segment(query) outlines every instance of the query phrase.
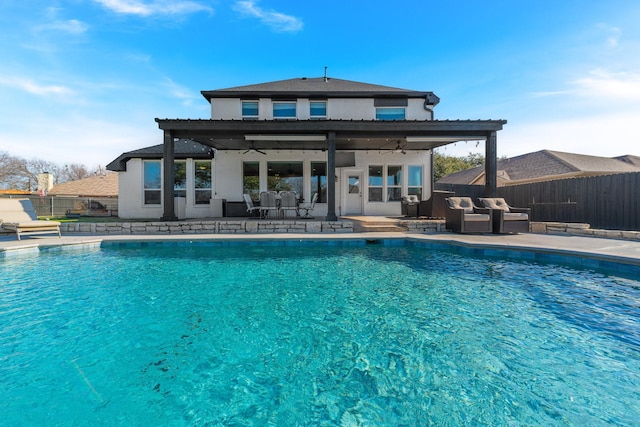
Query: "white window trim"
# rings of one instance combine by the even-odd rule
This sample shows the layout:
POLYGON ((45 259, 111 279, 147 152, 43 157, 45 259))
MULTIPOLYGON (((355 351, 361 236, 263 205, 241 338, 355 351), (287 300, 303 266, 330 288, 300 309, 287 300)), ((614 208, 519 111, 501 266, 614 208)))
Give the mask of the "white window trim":
POLYGON ((254 120, 259 119, 260 109, 260 102, 257 100, 243 100, 245 101, 241 101, 241 115, 243 120, 254 120), (243 109, 244 111, 244 104, 246 103, 253 103, 257 104, 258 108, 257 114, 255 115, 245 115, 243 109))
POLYGON ((406 120, 407 114, 407 108, 405 107, 375 107, 376 110, 375 113, 376 120, 383 121, 404 120, 406 120), (403 118, 401 119, 384 119, 378 118, 378 111, 382 111, 380 110, 402 110, 404 111, 403 118))
POLYGON ((309 115, 310 119, 326 119, 328 116, 328 102, 323 100, 319 101, 316 101, 313 100, 309 101, 309 115), (313 115, 311 112, 311 104, 313 103, 323 103, 325 107, 325 114, 323 115, 313 115))
POLYGON ((297 101, 273 101, 272 104, 272 115, 275 121, 276 120, 285 120, 296 119, 298 114, 298 108, 297 101), (295 108, 295 114, 292 116, 276 116, 275 113, 275 106, 278 105, 291 105, 292 103, 295 108))

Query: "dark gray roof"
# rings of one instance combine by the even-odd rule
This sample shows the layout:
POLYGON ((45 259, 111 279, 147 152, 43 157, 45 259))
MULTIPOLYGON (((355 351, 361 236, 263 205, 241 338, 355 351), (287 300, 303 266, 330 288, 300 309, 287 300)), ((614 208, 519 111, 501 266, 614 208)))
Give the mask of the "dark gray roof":
POLYGON ((212 98, 245 97, 283 97, 287 96, 304 97, 354 97, 391 96, 415 98, 422 98, 429 96, 435 106, 439 102, 439 98, 432 92, 417 91, 332 78, 308 78, 304 77, 264 83, 214 90, 205 90, 200 93, 210 102, 212 98))
MULTIPOLYGON (((126 171, 126 165, 127 161, 133 158, 156 159, 161 159, 163 156, 163 144, 160 144, 139 149, 124 153, 110 163, 106 166, 107 170, 114 171, 126 171)), ((181 139, 174 144, 174 157, 177 159, 193 158, 198 159, 208 159, 212 158, 212 148, 194 141, 186 139, 181 139)))
MULTIPOLYGON (((552 179, 562 176, 572 176, 633 172, 640 172, 640 166, 614 158, 610 158, 546 150, 540 151, 498 161, 498 169, 506 181, 535 181, 543 179, 552 179)), ((484 173, 484 166, 474 168, 450 174, 442 178, 438 183, 457 184, 468 184, 484 173)))
POLYGON ((484 166, 481 166, 452 173, 445 176, 438 181, 438 183, 455 184, 461 184, 465 185, 470 184, 476 181, 484 172, 484 166))

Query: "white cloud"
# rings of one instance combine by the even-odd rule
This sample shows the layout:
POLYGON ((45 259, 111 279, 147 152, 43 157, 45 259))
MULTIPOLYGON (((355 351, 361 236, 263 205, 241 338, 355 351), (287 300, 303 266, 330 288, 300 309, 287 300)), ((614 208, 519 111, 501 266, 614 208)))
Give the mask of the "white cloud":
POLYGON ((555 90, 533 92, 529 95, 534 98, 554 97, 579 98, 587 98, 611 105, 631 101, 640 102, 640 74, 625 72, 611 72, 605 69, 595 69, 590 71, 587 75, 575 79, 566 83, 566 87, 559 90, 555 90))
POLYGON ((295 17, 278 12, 265 10, 257 6, 255 0, 244 0, 236 2, 234 9, 239 12, 245 15, 256 18, 272 28, 276 31, 281 32, 296 32, 302 30, 303 26, 302 21, 295 17))
POLYGON ((598 24, 597 23, 597 27, 602 30, 607 34, 606 39, 607 45, 612 48, 618 47, 619 41, 622 35, 622 30, 617 27, 612 27, 602 23, 598 24))
POLYGON ((33 94, 41 96, 56 95, 71 95, 74 91, 66 86, 56 85, 43 85, 35 82, 29 79, 17 77, 6 77, 0 76, 0 85, 6 86, 12 88, 21 90, 33 94))
POLYGON ((603 69, 595 69, 588 76, 577 79, 570 83, 575 89, 575 94, 580 96, 602 98, 608 101, 617 100, 623 101, 627 100, 636 101, 640 101, 640 74, 626 73, 613 73, 603 69))
POLYGON ((162 84, 168 91, 172 96, 181 100, 183 105, 187 106, 191 105, 194 100, 198 98, 191 90, 174 82, 174 81, 167 77, 162 84))
POLYGON ((88 30, 88 25, 81 21, 74 19, 63 21, 55 21, 49 24, 44 25, 39 27, 40 30, 51 30, 60 31, 72 34, 82 34, 88 30))
POLYGON ((143 16, 186 14, 205 11, 212 12, 210 7, 196 2, 188 1, 157 1, 145 2, 134 0, 94 0, 115 13, 143 16))

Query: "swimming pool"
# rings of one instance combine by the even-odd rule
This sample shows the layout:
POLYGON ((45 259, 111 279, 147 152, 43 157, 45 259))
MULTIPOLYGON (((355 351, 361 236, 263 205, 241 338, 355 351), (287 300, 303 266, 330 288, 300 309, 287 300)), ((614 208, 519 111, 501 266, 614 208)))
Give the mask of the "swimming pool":
POLYGON ((25 257, 9 257, 0 261, 0 410, 6 425, 432 425, 635 425, 640 417, 640 287, 635 271, 576 267, 547 258, 541 263, 532 260, 468 254, 458 248, 408 241, 352 241, 216 243, 206 242, 117 243, 75 250, 47 250, 25 257))

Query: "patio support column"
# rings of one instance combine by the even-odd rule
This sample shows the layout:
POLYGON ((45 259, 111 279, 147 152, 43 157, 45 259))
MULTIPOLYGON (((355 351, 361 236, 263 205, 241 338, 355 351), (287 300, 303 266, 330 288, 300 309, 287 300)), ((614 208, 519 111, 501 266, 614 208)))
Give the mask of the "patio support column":
POLYGON ((328 133, 328 147, 327 170, 327 212, 326 221, 337 221, 337 218, 335 210, 335 196, 336 192, 335 190, 336 164, 335 162, 336 140, 335 132, 332 131, 328 133))
POLYGON ((175 221, 179 218, 175 215, 174 204, 174 183, 175 179, 174 162, 175 155, 174 148, 174 140, 173 133, 169 130, 164 130, 163 157, 163 215, 160 220, 167 221, 175 221))
POLYGON ((496 197, 497 187, 497 131, 493 131, 488 134, 486 141, 485 154, 485 197, 496 197))

